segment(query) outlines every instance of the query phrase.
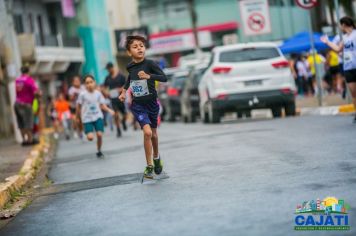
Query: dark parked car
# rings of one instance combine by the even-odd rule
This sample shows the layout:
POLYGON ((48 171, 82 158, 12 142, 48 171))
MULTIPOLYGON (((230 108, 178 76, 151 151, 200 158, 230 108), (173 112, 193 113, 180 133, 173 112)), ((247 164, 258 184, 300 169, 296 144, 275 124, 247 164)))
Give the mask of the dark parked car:
POLYGON ((166 112, 165 114, 167 119, 170 121, 175 121, 177 116, 181 116, 181 108, 180 99, 182 92, 185 80, 186 80, 189 74, 189 71, 182 71, 174 73, 170 82, 168 82, 168 87, 166 92, 167 96, 167 98, 163 101, 166 112))
POLYGON ((178 72, 182 70, 183 69, 176 67, 172 67, 174 68, 167 68, 163 70, 168 80, 167 83, 159 83, 158 92, 159 99, 161 103, 161 105, 163 109, 162 115, 161 116, 163 121, 165 117, 166 119, 167 114, 167 110, 166 106, 168 102, 167 103, 168 94, 167 96, 167 91, 168 87, 172 80, 173 75, 178 72))
POLYGON ((188 78, 184 81, 181 98, 180 100, 181 106, 181 116, 184 122, 186 123, 191 122, 195 122, 197 117, 200 115, 199 105, 200 101, 199 96, 198 85, 202 76, 205 71, 207 67, 208 66, 201 65, 191 69, 188 78))

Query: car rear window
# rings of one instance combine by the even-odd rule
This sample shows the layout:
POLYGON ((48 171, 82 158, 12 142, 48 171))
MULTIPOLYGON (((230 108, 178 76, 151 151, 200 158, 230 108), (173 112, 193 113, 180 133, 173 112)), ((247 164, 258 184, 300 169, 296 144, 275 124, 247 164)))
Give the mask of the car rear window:
POLYGON ((220 53, 219 60, 221 62, 236 62, 253 61, 269 59, 279 57, 280 55, 277 49, 275 48, 243 48, 245 49, 241 49, 230 51, 228 51, 220 53))
POLYGON ((185 80, 186 78, 186 76, 181 76, 183 77, 173 77, 172 84, 171 82, 172 86, 173 87, 178 88, 182 88, 185 80))

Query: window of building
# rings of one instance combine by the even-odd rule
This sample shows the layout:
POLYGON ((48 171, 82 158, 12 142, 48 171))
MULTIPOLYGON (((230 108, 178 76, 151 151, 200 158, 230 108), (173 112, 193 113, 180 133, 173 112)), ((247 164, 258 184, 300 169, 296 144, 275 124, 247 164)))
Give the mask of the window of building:
POLYGON ((56 17, 52 16, 49 16, 49 23, 50 31, 51 35, 57 35, 58 33, 57 25, 57 21, 56 17))
POLYGON ((270 6, 283 6, 281 7, 288 6, 295 6, 296 4, 295 5, 295 0, 268 0, 270 6))
POLYGON ((268 1, 270 6, 284 6, 285 5, 285 1, 283 0, 270 0, 268 1))
POLYGON ((146 22, 155 21, 153 20, 157 19, 158 10, 156 6, 140 6, 139 11, 140 17, 142 22, 146 22))
POLYGON ((186 1, 182 1, 176 2, 178 1, 175 1, 171 2, 165 2, 164 5, 165 12, 167 17, 172 18, 184 17, 188 15, 189 13, 188 5, 186 1))
POLYGON ((31 13, 29 13, 28 16, 28 21, 29 25, 30 33, 33 33, 34 32, 34 28, 33 17, 31 13))
POLYGON ((13 16, 14 22, 15 30, 17 34, 23 33, 24 32, 24 28, 23 23, 22 15, 15 15, 13 16))

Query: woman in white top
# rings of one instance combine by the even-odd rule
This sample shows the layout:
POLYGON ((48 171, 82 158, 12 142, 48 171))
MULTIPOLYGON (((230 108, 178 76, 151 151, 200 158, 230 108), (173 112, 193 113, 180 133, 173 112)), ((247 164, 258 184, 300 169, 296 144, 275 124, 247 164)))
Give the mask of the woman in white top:
MULTIPOLYGON (((329 46, 333 50, 337 52, 343 51, 343 60, 344 64, 343 68, 346 81, 351 94, 354 106, 356 107, 356 27, 354 22, 352 18, 346 16, 340 19, 340 28, 344 34, 341 40, 338 36, 332 41, 334 42, 329 41, 327 36, 324 36, 320 39, 329 46)), ((353 121, 356 123, 356 113, 353 121)))

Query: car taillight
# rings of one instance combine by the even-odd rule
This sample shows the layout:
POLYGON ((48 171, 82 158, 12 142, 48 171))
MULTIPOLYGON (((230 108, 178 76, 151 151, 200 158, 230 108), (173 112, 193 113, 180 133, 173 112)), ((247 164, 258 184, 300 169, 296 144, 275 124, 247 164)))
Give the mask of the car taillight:
POLYGON ((285 68, 289 67, 289 62, 287 61, 282 61, 278 62, 272 63, 272 66, 277 69, 285 68))
POLYGON ((285 88, 281 89, 281 92, 284 94, 291 94, 292 92, 293 91, 289 88, 285 88))
POLYGON ((167 89, 167 95, 170 96, 179 96, 179 90, 176 88, 171 87, 167 89))
POLYGON ((232 68, 230 67, 214 67, 212 70, 213 73, 216 74, 225 74, 230 72, 232 68))
POLYGON ((227 94, 219 94, 217 97, 218 100, 223 100, 227 98, 227 94))

